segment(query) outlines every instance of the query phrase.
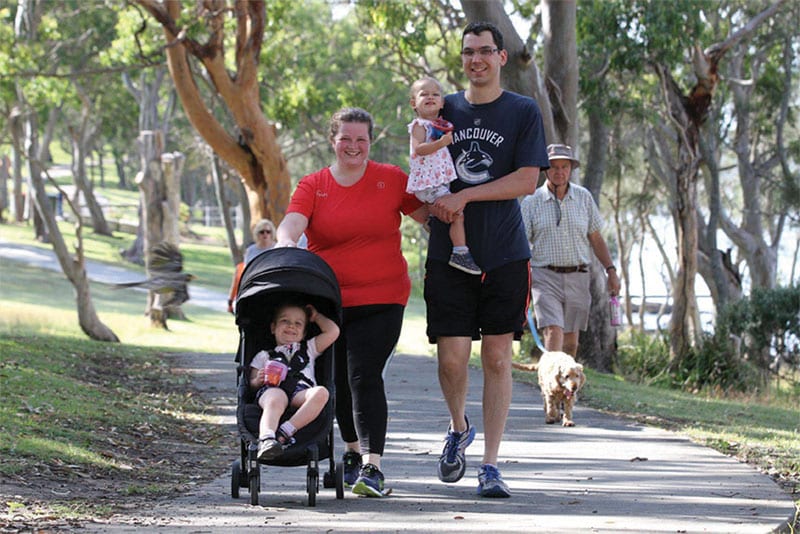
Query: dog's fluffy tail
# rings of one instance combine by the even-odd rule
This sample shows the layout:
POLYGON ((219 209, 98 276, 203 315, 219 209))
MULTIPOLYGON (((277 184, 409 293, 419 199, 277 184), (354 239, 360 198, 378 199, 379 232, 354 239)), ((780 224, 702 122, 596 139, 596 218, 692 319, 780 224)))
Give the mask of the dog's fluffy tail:
POLYGON ((535 363, 526 363, 512 362, 512 367, 519 370, 526 371, 530 372, 537 371, 539 365, 535 363))

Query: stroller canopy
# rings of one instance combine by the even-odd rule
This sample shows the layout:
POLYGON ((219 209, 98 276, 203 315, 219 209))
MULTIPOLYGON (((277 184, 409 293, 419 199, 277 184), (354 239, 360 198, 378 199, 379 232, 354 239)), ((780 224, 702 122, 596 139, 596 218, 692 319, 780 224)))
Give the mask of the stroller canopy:
POLYGON ((327 263, 317 255, 304 249, 296 248, 273 248, 262 253, 248 263, 241 277, 236 302, 236 315, 239 326, 259 319, 272 305, 274 301, 282 295, 302 295, 321 312, 339 323, 341 311, 341 294, 335 274, 327 263))

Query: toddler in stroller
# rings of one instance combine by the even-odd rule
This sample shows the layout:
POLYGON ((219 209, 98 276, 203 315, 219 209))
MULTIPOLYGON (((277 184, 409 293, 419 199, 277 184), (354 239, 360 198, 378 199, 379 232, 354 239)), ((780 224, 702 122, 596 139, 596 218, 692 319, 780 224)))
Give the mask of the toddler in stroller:
POLYGON ((257 390, 255 398, 262 411, 259 428, 259 445, 257 459, 261 461, 274 459, 282 453, 283 448, 290 445, 296 432, 319 416, 329 397, 329 393, 325 386, 315 385, 314 360, 335 341, 339 333, 339 329, 335 322, 321 314, 311 305, 304 306, 298 302, 288 302, 277 306, 270 328, 277 344, 275 349, 259 351, 250 364, 250 386, 257 390), (306 340, 306 327, 309 322, 317 325, 321 334, 306 340), (278 427, 280 418, 289 405, 296 410, 292 416, 278 427))
POLYGON ((231 496, 238 499, 240 487, 249 488, 251 505, 259 504, 261 465, 288 466, 307 465, 306 485, 309 505, 315 506, 319 475, 319 460, 330 459, 330 468, 324 477, 324 487, 336 487, 336 498, 343 498, 343 465, 335 464, 333 446, 334 382, 333 378, 334 344, 341 321, 341 297, 334 272, 320 257, 304 249, 280 248, 266 251, 247 264, 240 281, 235 310, 240 339, 237 354, 237 422, 240 440, 240 459, 232 463, 231 496), (273 381, 267 370, 280 365, 270 362, 271 358, 283 361, 286 373, 278 387, 269 387, 264 381, 273 381), (289 357, 279 345, 289 343, 297 344, 289 357), (281 326, 281 320, 288 320, 285 330, 281 326))

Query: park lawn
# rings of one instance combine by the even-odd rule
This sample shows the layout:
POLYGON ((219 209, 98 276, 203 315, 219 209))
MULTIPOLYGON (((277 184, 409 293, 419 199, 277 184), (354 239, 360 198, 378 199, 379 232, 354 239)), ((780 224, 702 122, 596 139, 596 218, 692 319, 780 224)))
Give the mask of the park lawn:
MULTIPOLYGON (((220 245, 221 233, 217 231, 209 231, 201 226, 190 228, 195 237, 182 239, 180 249, 184 257, 184 271, 193 274, 197 277, 196 283, 207 288, 227 293, 230 288, 234 267, 229 249, 220 245)), ((83 227, 82 236, 85 259, 102 263, 119 266, 144 275, 144 267, 121 260, 120 251, 129 248, 135 239, 133 234, 122 232, 113 232, 113 236, 104 236, 93 233, 91 227, 83 227)), ((0 224, 0 237, 11 242, 24 244, 51 251, 52 245, 33 240, 33 229, 29 224, 0 224)), ((70 252, 74 252, 77 241, 74 223, 59 221, 59 228, 70 252)))

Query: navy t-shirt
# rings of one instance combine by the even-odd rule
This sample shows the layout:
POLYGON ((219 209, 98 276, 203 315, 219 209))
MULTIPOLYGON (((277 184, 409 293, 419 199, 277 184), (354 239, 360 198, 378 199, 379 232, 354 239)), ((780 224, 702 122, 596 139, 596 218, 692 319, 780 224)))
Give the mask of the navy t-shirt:
MULTIPOLYGON (((449 184, 452 192, 498 179, 522 167, 549 168, 544 131, 540 110, 534 99, 504 90, 499 98, 490 103, 473 105, 467 101, 463 91, 445 97, 443 117, 454 125, 453 135, 454 141, 449 147, 459 178, 449 184)), ((513 261, 530 259, 530 249, 526 237, 517 198, 508 200, 469 202, 464 211, 467 243, 475 260, 484 271, 489 271, 513 261)), ((432 217, 428 258, 448 262, 452 247, 448 232, 448 225, 432 217)))

